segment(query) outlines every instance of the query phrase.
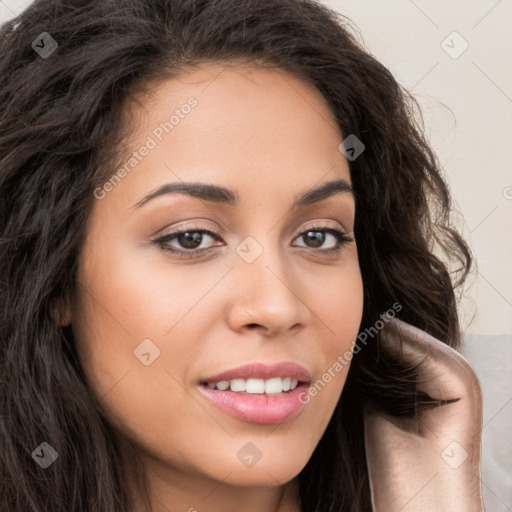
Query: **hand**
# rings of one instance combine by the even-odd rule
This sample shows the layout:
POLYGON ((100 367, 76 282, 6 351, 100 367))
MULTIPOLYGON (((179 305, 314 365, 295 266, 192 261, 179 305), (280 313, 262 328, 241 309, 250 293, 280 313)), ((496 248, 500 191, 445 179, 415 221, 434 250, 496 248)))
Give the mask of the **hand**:
POLYGON ((480 471, 482 415, 482 397, 478 378, 468 361, 455 350, 416 327, 395 319, 388 324, 390 329, 387 335, 382 337, 383 349, 414 365, 423 361, 419 366, 419 389, 436 399, 447 400, 460 398, 455 402, 438 406, 416 414, 411 420, 388 416, 370 402, 364 407, 365 439, 373 508, 377 512, 485 512, 481 494, 480 471), (398 335, 403 340, 401 350, 398 335))

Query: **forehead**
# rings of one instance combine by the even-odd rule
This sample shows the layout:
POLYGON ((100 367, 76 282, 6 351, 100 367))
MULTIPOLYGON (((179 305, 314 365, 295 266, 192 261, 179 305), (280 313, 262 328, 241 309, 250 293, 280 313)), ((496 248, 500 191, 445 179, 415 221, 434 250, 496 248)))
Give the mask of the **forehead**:
MULTIPOLYGON (((164 182, 192 181, 229 184, 233 188, 250 190, 254 195, 255 187, 269 186, 297 191, 329 179, 342 178, 350 182, 348 162, 338 148, 342 138, 337 122, 324 97, 315 87, 279 68, 261 69, 245 65, 236 66, 211 63, 205 63, 176 77, 150 85, 144 95, 135 96, 136 102, 129 102, 123 121, 131 124, 132 134, 128 143, 130 151, 144 153, 143 157, 132 157, 128 170, 131 193, 133 200, 164 182)), ((125 164, 130 158, 130 153, 125 156, 125 164)))

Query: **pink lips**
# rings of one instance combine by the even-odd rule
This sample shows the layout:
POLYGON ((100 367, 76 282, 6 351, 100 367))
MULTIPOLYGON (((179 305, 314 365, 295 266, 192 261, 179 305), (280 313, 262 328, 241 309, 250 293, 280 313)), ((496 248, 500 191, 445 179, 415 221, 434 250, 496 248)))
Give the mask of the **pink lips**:
POLYGON ((302 366, 292 362, 287 362, 272 365, 268 365, 260 363, 250 363, 215 375, 201 380, 201 382, 208 383, 214 383, 225 380, 257 378, 262 379, 268 379, 276 377, 289 377, 297 379, 300 382, 305 382, 309 383, 311 380, 311 375, 309 371, 302 366))
POLYGON ((222 410, 235 417, 244 421, 260 424, 272 424, 284 422, 297 416, 305 405, 298 399, 307 389, 311 380, 311 374, 307 369, 295 363, 288 362, 268 366, 260 363, 251 363, 201 380, 200 391, 222 410), (214 383, 225 380, 257 378, 262 379, 269 379, 274 377, 290 377, 299 381, 297 387, 293 390, 276 394, 251 394, 243 392, 222 391, 209 388, 205 383, 214 383))

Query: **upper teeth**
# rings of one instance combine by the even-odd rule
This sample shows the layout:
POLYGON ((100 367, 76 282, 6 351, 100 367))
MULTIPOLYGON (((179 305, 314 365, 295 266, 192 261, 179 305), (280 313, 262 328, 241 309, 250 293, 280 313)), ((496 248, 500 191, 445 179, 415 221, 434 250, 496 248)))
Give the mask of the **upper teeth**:
POLYGON ((266 379, 268 380, 252 378, 246 380, 244 379, 235 379, 228 381, 220 381, 216 383, 208 383, 208 386, 212 389, 216 389, 224 391, 229 389, 234 392, 261 393, 278 393, 295 389, 298 384, 298 380, 289 377, 283 378, 276 377, 277 378, 266 379))

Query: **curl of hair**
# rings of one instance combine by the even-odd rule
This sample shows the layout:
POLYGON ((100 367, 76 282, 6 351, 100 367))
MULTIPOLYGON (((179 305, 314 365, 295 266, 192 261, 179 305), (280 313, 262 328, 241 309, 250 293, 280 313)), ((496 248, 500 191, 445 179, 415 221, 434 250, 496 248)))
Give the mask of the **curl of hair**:
MULTIPOLYGON (((309 0, 37 0, 22 13, 0 27, 0 375, 0 509, 6 512, 123 512, 131 509, 133 501, 124 477, 138 464, 120 455, 123 442, 106 420, 89 390, 75 350, 72 330, 55 322, 55 305, 76 290, 77 263, 95 185, 117 168, 130 130, 121 122, 127 102, 159 81, 169 79, 202 62, 214 61, 230 65, 238 61, 283 69, 315 86, 328 101, 344 137, 354 133, 367 148, 349 167, 356 198, 356 236, 365 295, 362 329, 373 324, 396 301, 403 307, 398 317, 456 348, 460 339, 454 289, 465 281, 472 260, 468 247, 450 223, 450 195, 438 163, 415 116, 417 102, 396 81, 388 70, 365 50, 349 20, 329 8, 309 0), (58 451, 58 462, 43 470, 32 460, 31 453, 44 440, 58 451), (42 59, 30 45, 41 32, 48 32, 59 44, 50 58, 42 59), (456 280, 443 260, 434 254, 434 245, 458 265, 456 280)), ((301 507, 304 512, 370 511, 371 505, 363 435, 362 396, 398 417, 411 415, 418 404, 415 372, 380 353, 378 338, 354 356, 343 393, 325 433, 312 456, 299 475, 301 507)), ((422 396, 419 405, 431 406, 436 400, 422 396)), ((134 479, 144 489, 142 474, 134 479)))

